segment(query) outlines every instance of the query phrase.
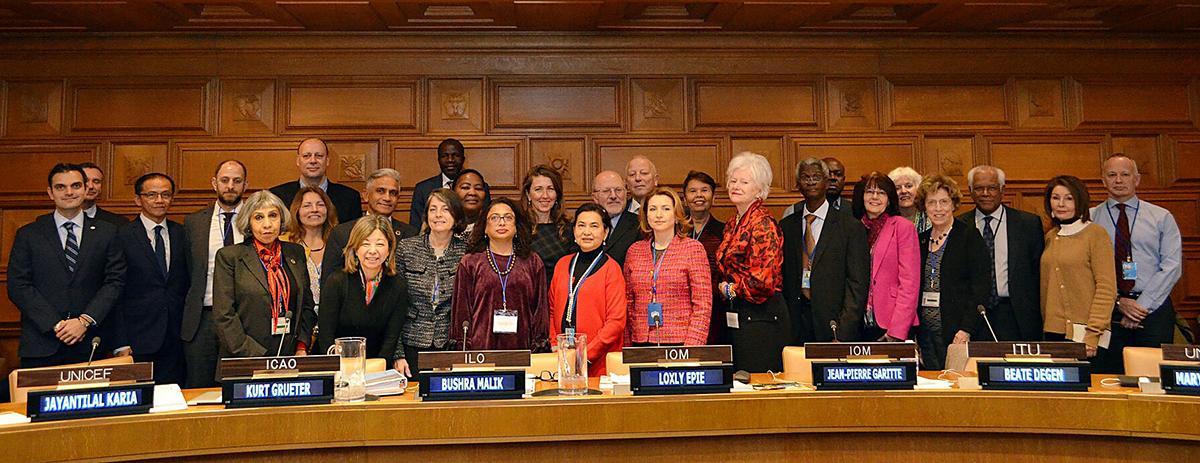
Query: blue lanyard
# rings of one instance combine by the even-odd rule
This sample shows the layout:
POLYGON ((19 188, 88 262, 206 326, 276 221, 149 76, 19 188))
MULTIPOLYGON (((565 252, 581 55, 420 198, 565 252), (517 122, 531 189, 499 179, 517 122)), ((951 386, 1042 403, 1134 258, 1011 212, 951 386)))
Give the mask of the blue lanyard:
POLYGON ((510 256, 506 269, 502 272, 500 270, 496 261, 495 255, 488 246, 488 259, 493 271, 497 274, 501 284, 502 300, 502 311, 508 312, 507 305, 507 298, 506 294, 508 280, 516 258, 515 254, 510 256))
POLYGON ((435 264, 434 275, 434 283, 431 294, 430 299, 431 308, 435 308, 436 309, 439 292, 440 282, 440 275, 435 264))
MULTIPOLYGON (((1132 232, 1136 223, 1137 217, 1140 211, 1140 207, 1134 207, 1134 211, 1132 220, 1129 225, 1128 235, 1130 240, 1130 253, 1128 257, 1129 261, 1133 260, 1132 232)), ((1106 206, 1106 210, 1113 224, 1114 230, 1114 250, 1116 250, 1116 242, 1115 237, 1118 227, 1118 223, 1112 214, 1112 206, 1106 206)), ((1140 200, 1138 205, 1140 206, 1140 200)))
POLYGON ((656 253, 654 246, 654 241, 652 238, 649 242, 650 249, 652 254, 653 268, 651 276, 652 278, 651 285, 652 295, 651 302, 656 302, 657 288, 657 282, 660 269, 662 264, 665 259, 665 255, 669 248, 669 242, 667 248, 664 248, 660 254, 656 253))
MULTIPOLYGON (((569 283, 569 296, 566 314, 566 320, 572 320, 577 301, 577 295, 579 290, 598 264, 604 254, 601 252, 596 255, 593 260, 580 278, 578 282, 569 283)), ((573 280, 577 261, 580 254, 577 253, 572 259, 570 273, 570 280, 573 280)))

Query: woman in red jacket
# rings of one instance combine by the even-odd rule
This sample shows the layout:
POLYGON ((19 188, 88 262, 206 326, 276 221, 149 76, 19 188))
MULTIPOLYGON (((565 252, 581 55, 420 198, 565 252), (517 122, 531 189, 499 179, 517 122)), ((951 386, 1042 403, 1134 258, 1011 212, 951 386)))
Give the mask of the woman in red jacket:
POLYGON ((601 376, 606 374, 605 360, 608 352, 618 351, 622 348, 626 321, 626 288, 620 266, 603 252, 602 247, 611 226, 610 217, 604 208, 594 203, 586 203, 577 210, 573 227, 574 239, 581 252, 565 256, 558 261, 549 290, 550 318, 550 340, 555 343, 557 334, 568 332, 585 333, 590 376, 601 376))

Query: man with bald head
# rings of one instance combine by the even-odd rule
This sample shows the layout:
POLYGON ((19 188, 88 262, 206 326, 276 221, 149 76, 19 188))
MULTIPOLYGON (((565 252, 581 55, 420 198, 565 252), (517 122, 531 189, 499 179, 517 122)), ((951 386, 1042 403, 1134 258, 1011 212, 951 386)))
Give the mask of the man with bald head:
POLYGON ((660 179, 656 166, 645 156, 637 155, 628 161, 626 168, 626 181, 632 201, 629 206, 629 212, 637 213, 647 197, 657 188, 660 179))
POLYGON ((327 175, 329 160, 328 148, 325 142, 318 138, 309 138, 301 141, 297 149, 296 165, 301 176, 297 182, 287 182, 273 187, 269 190, 281 199, 286 206, 290 206, 299 189, 305 186, 315 186, 323 189, 330 198, 337 213, 338 223, 351 222, 362 216, 362 198, 356 190, 347 186, 332 182, 327 175))
POLYGON ((626 181, 619 173, 609 170, 599 172, 593 181, 592 197, 594 202, 602 206, 608 213, 612 222, 612 228, 605 242, 604 252, 620 265, 623 265, 625 256, 630 246, 640 238, 637 212, 630 212, 631 205, 627 195, 626 181))
POLYGON ((1101 176, 1109 198, 1090 210, 1092 220, 1107 230, 1114 245, 1118 298, 1112 317, 1112 335, 1108 350, 1101 351, 1098 368, 1101 373, 1123 373, 1123 347, 1154 347, 1173 342, 1176 318, 1170 293, 1181 276, 1182 243, 1180 230, 1172 214, 1166 209, 1137 198, 1136 190, 1141 181, 1136 161, 1120 153, 1111 155, 1103 164, 1101 176))
POLYGON ((990 323, 999 341, 1034 341, 1042 339, 1043 329, 1040 305, 1040 259, 1044 246, 1044 238, 1041 220, 1039 216, 1002 205, 1006 177, 1004 171, 993 166, 981 165, 967 171, 968 189, 976 207, 957 218, 980 232, 989 251, 991 276, 990 295, 985 305, 990 323))
POLYGON ((843 199, 842 194, 846 178, 845 166, 841 161, 833 157, 827 157, 822 159, 829 168, 829 184, 827 190, 827 200, 834 209, 838 210, 849 209, 848 207, 844 208, 843 206, 848 206, 850 202, 843 199))

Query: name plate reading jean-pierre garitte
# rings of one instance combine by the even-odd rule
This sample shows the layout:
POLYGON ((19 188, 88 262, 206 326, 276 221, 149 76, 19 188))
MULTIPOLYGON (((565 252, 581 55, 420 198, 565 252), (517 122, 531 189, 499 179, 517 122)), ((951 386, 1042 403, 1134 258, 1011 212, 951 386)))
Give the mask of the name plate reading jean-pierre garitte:
POLYGON ((917 381, 917 373, 916 362, 911 360, 898 361, 892 360, 873 362, 819 361, 812 362, 814 386, 819 390, 885 390, 912 389, 917 381))
POLYGON ((1079 361, 1055 361, 1035 362, 979 361, 978 365, 979 383, 983 389, 1000 390, 1068 391, 1087 391, 1091 384, 1089 363, 1079 361))

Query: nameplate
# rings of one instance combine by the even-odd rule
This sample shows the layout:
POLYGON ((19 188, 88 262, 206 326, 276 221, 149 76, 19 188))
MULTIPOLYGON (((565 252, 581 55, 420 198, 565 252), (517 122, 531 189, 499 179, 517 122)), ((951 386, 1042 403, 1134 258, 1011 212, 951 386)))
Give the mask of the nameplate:
POLYGON ((117 382, 132 381, 153 381, 153 364, 149 362, 138 363, 86 366, 87 367, 43 368, 21 370, 17 376, 17 386, 22 388, 31 387, 56 386, 60 384, 117 382))
POLYGON ((995 361, 980 361, 978 365, 979 384, 983 389, 998 390, 1066 391, 1087 391, 1091 384, 1089 363, 1078 361, 1015 362, 995 361))
POLYGON ((1161 346, 1162 352, 1162 360, 1167 361, 1192 362, 1200 362, 1200 346, 1194 345, 1184 345, 1164 344, 1161 346))
POLYGON ((1165 363, 1160 365, 1160 381, 1163 389, 1167 394, 1188 395, 1200 395, 1200 365, 1194 364, 1173 364, 1165 363))
POLYGON ((630 367, 630 389, 634 395, 702 394, 707 393, 727 393, 732 389, 733 373, 732 364, 707 366, 676 366, 630 367))
POLYGON ((913 389, 917 381, 917 363, 911 359, 900 361, 886 361, 874 363, 863 363, 840 361, 816 361, 812 363, 813 378, 814 386, 819 390, 890 390, 913 389))
POLYGON ((32 391, 28 393, 27 406, 27 416, 34 422, 147 413, 153 404, 154 383, 137 383, 125 385, 55 390, 32 391))
POLYGON ((1069 342, 968 342, 967 346, 968 356, 974 358, 1002 358, 1008 356, 1048 356, 1052 358, 1086 360, 1086 347, 1085 343, 1069 342))
POLYGON ((917 358, 916 343, 910 342, 872 342, 854 343, 832 342, 830 343, 808 343, 804 345, 805 350, 804 354, 806 359, 841 359, 855 357, 884 357, 892 359, 913 359, 917 358))
POLYGON ((297 373, 314 373, 335 372, 340 370, 340 357, 335 355, 313 355, 309 356, 254 357, 244 358, 223 358, 220 362, 220 378, 235 378, 250 377, 256 374, 265 373, 280 373, 284 372, 297 373))
MULTIPOLYGON (((422 400, 431 401, 503 399, 520 399, 525 391, 525 370, 499 370, 497 371, 475 372, 423 371, 420 376, 419 394, 422 400)), ((422 353, 421 362, 426 362, 422 353)))
POLYGON ((732 347, 727 345, 710 345, 708 346, 681 346, 659 347, 626 347, 622 349, 622 361, 626 364, 644 364, 666 362, 705 362, 732 363, 732 347))
POLYGON ((480 350, 478 351, 442 351, 420 352, 419 357, 421 370, 444 369, 451 369, 455 367, 471 366, 508 367, 517 367, 522 368, 530 366, 531 354, 529 350, 480 350))
POLYGON ((227 408, 263 407, 320 404, 327 404, 332 402, 334 391, 334 377, 330 374, 323 375, 310 375, 285 378, 246 378, 228 379, 222 382, 222 400, 227 408))

